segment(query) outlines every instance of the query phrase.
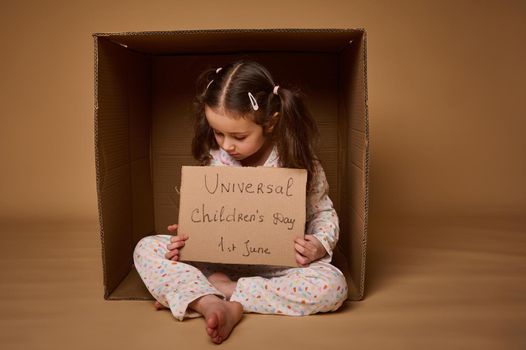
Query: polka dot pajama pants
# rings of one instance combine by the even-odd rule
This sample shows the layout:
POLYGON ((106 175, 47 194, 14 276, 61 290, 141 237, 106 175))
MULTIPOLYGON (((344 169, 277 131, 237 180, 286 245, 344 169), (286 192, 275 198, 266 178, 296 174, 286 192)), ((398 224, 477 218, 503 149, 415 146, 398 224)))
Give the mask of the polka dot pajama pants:
POLYGON ((207 280, 208 276, 215 272, 223 272, 238 283, 230 299, 241 303, 245 312, 299 316, 337 310, 347 298, 347 286, 343 274, 335 267, 329 263, 317 261, 304 268, 275 267, 271 266, 219 264, 196 262, 177 262, 164 258, 171 235, 145 236, 136 246, 133 254, 135 267, 152 296, 163 305, 170 309, 175 318, 182 321, 186 317, 197 317, 201 315, 188 308, 189 304, 200 297, 212 294, 224 299, 224 295, 207 280))

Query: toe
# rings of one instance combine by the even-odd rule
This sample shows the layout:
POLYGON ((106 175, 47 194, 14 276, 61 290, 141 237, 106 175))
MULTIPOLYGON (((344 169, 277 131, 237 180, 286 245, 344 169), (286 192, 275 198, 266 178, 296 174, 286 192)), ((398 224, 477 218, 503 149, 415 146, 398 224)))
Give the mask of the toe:
POLYGON ((212 340, 214 343, 219 344, 222 342, 222 338, 221 336, 216 336, 218 337, 214 337, 212 340))
POLYGON ((214 313, 213 312, 207 320, 207 326, 214 329, 218 327, 219 322, 218 321, 218 316, 214 313))
POLYGON ((215 330, 209 327, 207 327, 207 334, 211 337, 213 337, 213 332, 215 330))

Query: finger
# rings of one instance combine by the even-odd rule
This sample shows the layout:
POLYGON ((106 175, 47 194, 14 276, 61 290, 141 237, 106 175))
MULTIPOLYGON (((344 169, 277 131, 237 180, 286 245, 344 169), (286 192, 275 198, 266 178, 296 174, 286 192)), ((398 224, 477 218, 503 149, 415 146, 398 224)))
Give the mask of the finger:
POLYGON ((183 241, 178 241, 171 244, 168 244, 167 247, 168 250, 172 250, 177 248, 181 248, 185 246, 185 242, 183 241))
POLYGON ((170 243, 167 244, 173 243, 177 243, 186 241, 186 238, 185 237, 173 236, 174 237, 170 238, 170 243))
POLYGON ((296 252, 295 256, 297 264, 299 265, 297 266, 302 266, 302 262, 301 262, 303 258, 300 254, 296 252))
POLYGON ((296 238, 295 241, 295 243, 299 244, 303 246, 307 243, 304 239, 300 238, 296 238))
MULTIPOLYGON (((302 252, 304 256, 306 252, 312 252, 313 250, 313 245, 310 243, 303 240, 297 240, 296 243, 295 247, 298 245, 304 249, 300 252, 302 252)), ((299 249, 296 250, 300 251, 299 249)))
POLYGON ((177 224, 173 224, 171 225, 170 225, 167 227, 168 231, 173 232, 175 232, 177 229, 178 225, 177 224))
POLYGON ((168 246, 170 250, 176 248, 181 248, 185 246, 185 241, 178 241, 176 242, 175 242, 169 245, 168 246))
POLYGON ((174 255, 178 255, 179 254, 179 250, 177 249, 173 249, 175 250, 171 250, 166 253, 165 256, 167 259, 171 259, 174 255))
POLYGON ((170 260, 174 261, 178 261, 179 259, 179 255, 174 255, 170 260))
POLYGON ((175 243, 175 242, 183 240, 184 241, 188 239, 189 237, 187 235, 183 234, 178 234, 178 235, 170 237, 170 242, 175 243))
POLYGON ((296 259, 297 263, 301 266, 305 266, 308 262, 308 260, 307 258, 303 256, 298 253, 296 253, 296 259))
POLYGON ((297 243, 296 242, 295 247, 296 252, 298 252, 302 255, 304 255, 305 249, 306 251, 305 247, 297 243))
POLYGON ((309 263, 314 260, 315 252, 314 252, 310 250, 306 249, 304 253, 303 254, 299 254, 302 255, 306 260, 307 258, 307 263, 309 263))
MULTIPOLYGON (((307 250, 311 250, 309 246, 309 243, 302 239, 298 239, 294 242, 298 245, 302 247, 303 247, 302 253, 305 253, 307 250)), ((306 254, 302 254, 304 255, 306 254)))
POLYGON ((298 265, 298 266, 302 267, 306 267, 307 265, 308 264, 304 264, 296 259, 296 261, 298 265))

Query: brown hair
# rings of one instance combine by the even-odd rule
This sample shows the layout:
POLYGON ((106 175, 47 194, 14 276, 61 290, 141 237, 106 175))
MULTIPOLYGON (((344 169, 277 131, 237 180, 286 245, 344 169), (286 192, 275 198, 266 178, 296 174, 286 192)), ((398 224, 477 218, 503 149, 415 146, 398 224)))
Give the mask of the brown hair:
POLYGON ((205 106, 215 109, 223 109, 236 118, 249 118, 257 124, 262 126, 266 137, 271 137, 278 150, 280 166, 290 168, 302 168, 307 170, 309 184, 315 169, 314 162, 318 160, 315 154, 315 148, 318 138, 318 132, 314 121, 304 102, 304 94, 298 89, 279 86, 276 96, 273 92, 275 84, 268 70, 258 63, 252 61, 240 60, 226 65, 219 69, 210 68, 201 73, 197 81, 198 92, 194 105, 196 114, 195 125, 195 132, 192 144, 192 155, 203 165, 208 165, 211 158, 210 151, 219 147, 215 139, 214 134, 207 121, 205 113, 205 106), (259 106, 258 110, 254 110, 248 96, 248 91, 253 95, 259 106), (273 131, 267 134, 267 126, 274 126, 273 131), (277 120, 271 117, 278 111, 277 120))

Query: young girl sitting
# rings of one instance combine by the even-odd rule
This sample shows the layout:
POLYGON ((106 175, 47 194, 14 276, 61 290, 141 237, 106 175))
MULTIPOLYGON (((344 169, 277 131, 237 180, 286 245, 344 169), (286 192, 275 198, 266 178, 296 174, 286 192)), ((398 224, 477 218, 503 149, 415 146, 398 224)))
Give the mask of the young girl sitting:
MULTIPOLYGON (((146 286, 156 300, 155 304, 158 309, 167 307, 178 320, 202 315, 205 319, 208 335, 215 344, 225 340, 242 317, 243 312, 297 316, 337 310, 347 298, 347 286, 343 274, 330 263, 339 235, 338 217, 328 196, 328 185, 324 171, 314 152, 314 141, 317 136, 316 126, 302 99, 300 92, 277 86, 268 71, 258 63, 241 60, 220 68, 207 70, 200 75, 197 87, 201 93, 196 97, 196 114, 195 133, 192 145, 193 156, 203 165, 222 166, 256 166, 302 168, 307 170, 306 232, 304 238, 290 243, 295 246, 298 268, 269 266, 221 264, 179 261, 179 252, 190 241, 181 231, 176 235, 158 235, 145 237, 135 246, 134 257, 135 266, 146 286)), ((178 227, 174 224, 167 227, 170 233, 175 234, 178 227)))

